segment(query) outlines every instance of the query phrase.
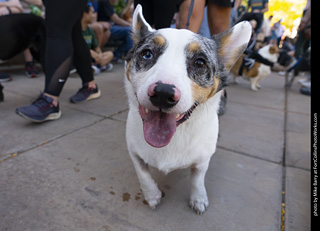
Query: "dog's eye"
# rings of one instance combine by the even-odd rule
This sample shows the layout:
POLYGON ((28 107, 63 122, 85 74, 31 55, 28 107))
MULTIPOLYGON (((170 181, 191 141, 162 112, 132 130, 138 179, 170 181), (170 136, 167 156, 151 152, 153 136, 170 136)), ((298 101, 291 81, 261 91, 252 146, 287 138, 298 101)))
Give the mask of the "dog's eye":
POLYGON ((143 52, 142 50, 141 56, 143 59, 148 60, 152 59, 153 57, 153 53, 149 50, 144 50, 143 52))
POLYGON ((194 65, 198 68, 202 68, 206 66, 206 61, 204 59, 200 58, 199 58, 194 61, 194 65))

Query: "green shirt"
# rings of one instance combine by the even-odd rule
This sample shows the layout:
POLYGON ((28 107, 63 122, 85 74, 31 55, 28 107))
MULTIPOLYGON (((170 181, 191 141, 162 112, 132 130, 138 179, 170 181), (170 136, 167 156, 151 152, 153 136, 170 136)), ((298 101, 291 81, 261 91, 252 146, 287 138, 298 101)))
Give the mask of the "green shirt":
POLYGON ((98 43, 94 32, 90 27, 87 27, 86 30, 82 31, 83 36, 90 50, 91 49, 96 49, 94 48, 98 47, 98 43))

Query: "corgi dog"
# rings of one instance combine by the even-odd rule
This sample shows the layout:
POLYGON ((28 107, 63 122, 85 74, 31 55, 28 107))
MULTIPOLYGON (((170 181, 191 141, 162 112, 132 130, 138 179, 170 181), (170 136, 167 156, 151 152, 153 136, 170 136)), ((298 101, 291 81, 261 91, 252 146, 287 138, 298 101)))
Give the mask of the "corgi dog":
MULTIPOLYGON (((267 76, 271 74, 271 70, 270 66, 268 66, 259 62, 255 61, 254 62, 253 67, 248 70, 244 68, 242 76, 246 79, 250 80, 251 84, 251 90, 256 91, 257 91, 261 88, 260 81, 266 77, 267 76)), ((276 63, 278 59, 279 55, 279 50, 277 46, 275 45, 266 45, 258 50, 258 54, 259 54, 264 58, 271 62, 276 63)), ((246 55, 242 55, 237 61, 231 69, 230 73, 232 73, 234 79, 234 83, 237 83, 237 78, 239 74, 239 70, 242 64, 244 56, 246 55)))
POLYGON ((174 170, 184 168, 191 168, 191 194, 189 204, 199 215, 205 212, 209 204, 205 184, 205 177, 211 157, 215 153, 218 134, 218 119, 217 112, 219 105, 222 88, 226 86, 227 75, 229 70, 246 48, 251 35, 251 25, 247 22, 242 22, 231 29, 210 39, 205 38, 186 29, 179 30, 170 28, 155 30, 144 19, 141 5, 138 5, 134 11, 133 20, 133 36, 134 46, 127 58, 125 65, 125 87, 129 102, 129 109, 126 127, 126 138, 128 150, 139 180, 144 197, 153 210, 160 201, 162 194, 147 167, 151 166, 167 174, 174 170))

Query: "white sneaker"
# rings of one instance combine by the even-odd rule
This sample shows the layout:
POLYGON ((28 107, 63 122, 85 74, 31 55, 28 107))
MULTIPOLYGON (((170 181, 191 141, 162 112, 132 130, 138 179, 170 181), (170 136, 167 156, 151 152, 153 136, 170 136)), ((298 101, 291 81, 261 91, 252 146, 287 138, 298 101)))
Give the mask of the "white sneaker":
POLYGON ((94 74, 95 75, 96 75, 100 74, 100 70, 97 66, 93 65, 91 67, 94 74))
POLYGON ((311 80, 309 79, 301 79, 298 81, 302 86, 310 88, 311 86, 311 80))

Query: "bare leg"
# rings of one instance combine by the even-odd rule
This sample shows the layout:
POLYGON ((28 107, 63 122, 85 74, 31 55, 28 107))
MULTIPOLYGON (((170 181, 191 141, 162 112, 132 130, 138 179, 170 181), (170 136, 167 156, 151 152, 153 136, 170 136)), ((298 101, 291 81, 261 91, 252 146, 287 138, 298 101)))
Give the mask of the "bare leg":
POLYGON ((229 29, 230 19, 232 7, 224 7, 218 6, 209 2, 207 8, 208 6, 208 22, 211 35, 211 36, 217 34, 218 34, 228 29, 229 29))
MULTIPOLYGON (((202 22, 205 4, 205 1, 203 0, 198 0, 194 2, 194 5, 190 20, 189 30, 191 30, 193 32, 198 33, 202 22)), ((186 0, 182 2, 179 8, 179 29, 186 28, 186 26, 189 10, 191 0, 186 0)))

